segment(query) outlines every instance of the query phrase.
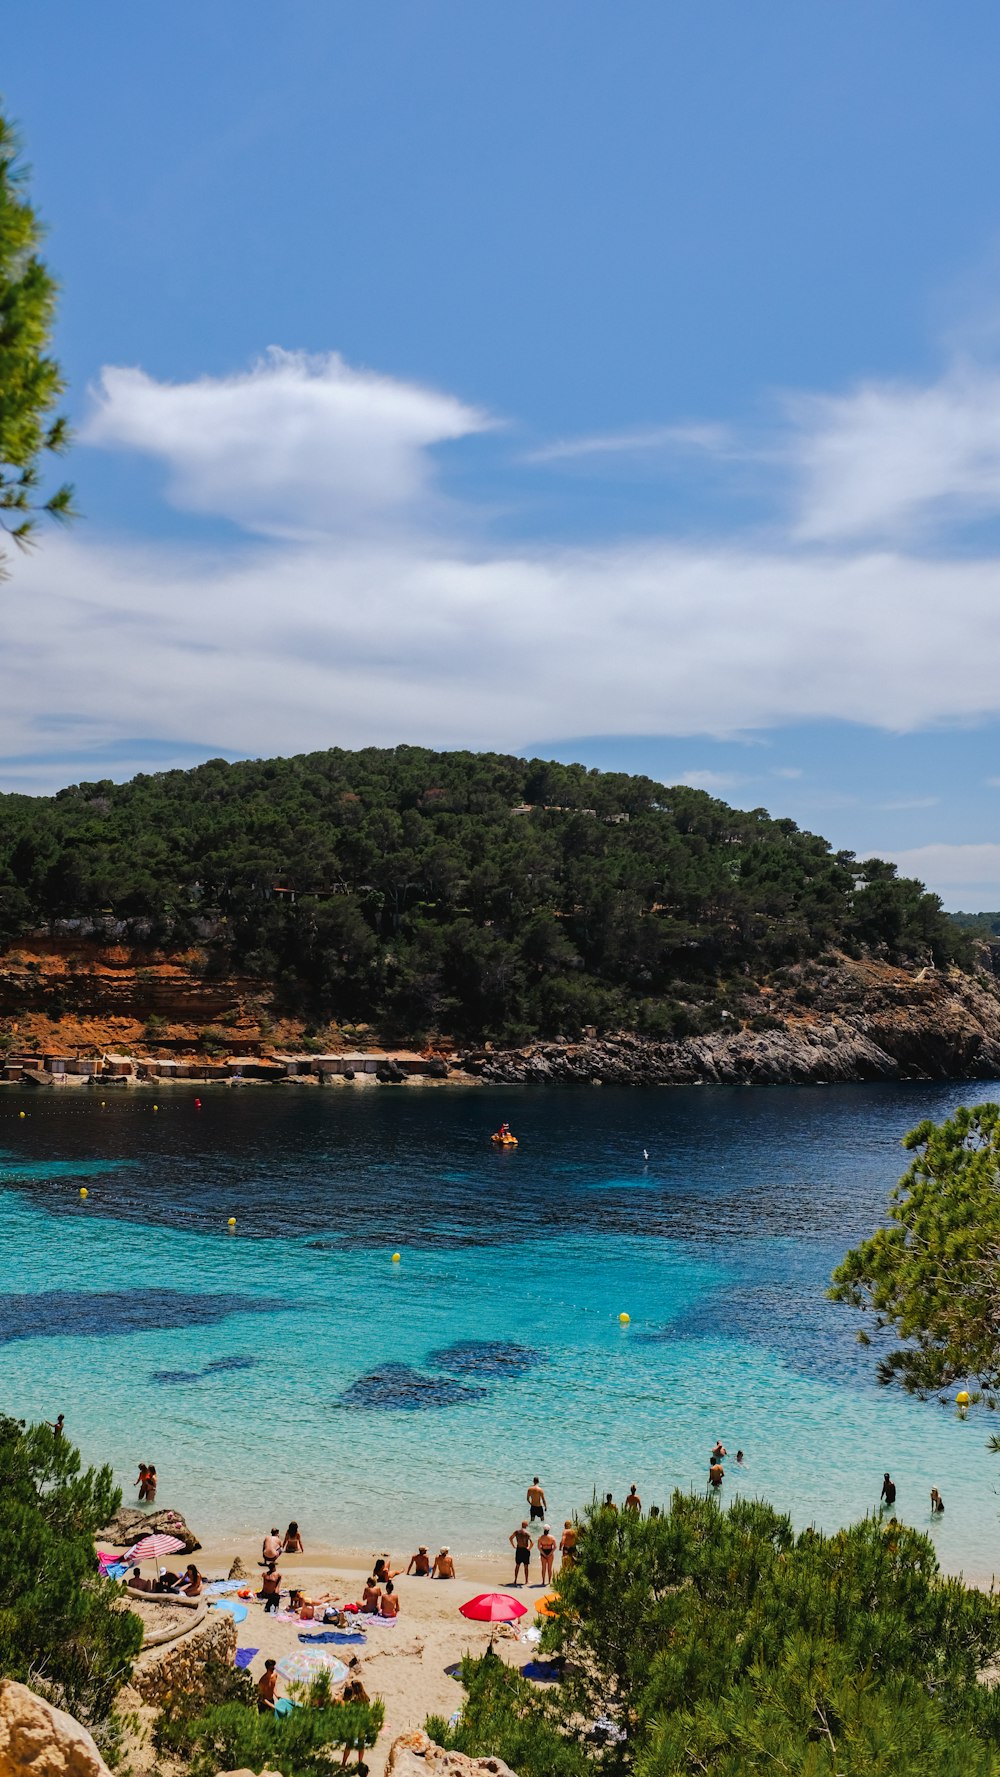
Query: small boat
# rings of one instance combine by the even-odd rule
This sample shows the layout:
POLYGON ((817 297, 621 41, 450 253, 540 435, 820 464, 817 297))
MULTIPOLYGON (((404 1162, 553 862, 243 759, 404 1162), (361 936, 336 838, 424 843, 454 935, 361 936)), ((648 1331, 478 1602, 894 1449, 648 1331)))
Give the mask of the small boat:
POLYGON ((513 1135, 509 1134, 502 1135, 499 1133, 495 1133, 490 1137, 492 1144, 504 1147, 514 1147, 518 1146, 518 1140, 513 1135))

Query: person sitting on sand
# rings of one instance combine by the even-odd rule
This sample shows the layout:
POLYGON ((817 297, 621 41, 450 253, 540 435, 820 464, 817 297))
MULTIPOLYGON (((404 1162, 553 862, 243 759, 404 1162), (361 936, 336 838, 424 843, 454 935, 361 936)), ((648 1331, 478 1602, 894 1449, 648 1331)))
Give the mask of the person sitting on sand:
POLYGON ((277 1611, 280 1597, 282 1574, 276 1570, 274 1563, 265 1572, 262 1578, 262 1594, 265 1613, 277 1611))
POLYGON ((561 1568, 571 1568, 575 1563, 575 1552, 578 1532, 571 1520, 566 1520, 562 1537, 559 1544, 562 1557, 561 1568))
POLYGON ((267 1658, 265 1662, 265 1670, 257 1685, 258 1701, 258 1712, 263 1715, 275 1713, 275 1705, 278 1677, 275 1658, 267 1658))
POLYGON ((188 1564, 177 1590, 186 1595, 193 1598, 201 1595, 204 1578, 195 1564, 188 1564))
POLYGON ((390 1557, 386 1556, 381 1556, 376 1559, 373 1571, 376 1579, 380 1584, 384 1584, 399 1576, 401 1570, 393 1570, 388 1565, 390 1557))
POLYGON ((304 1547, 297 1521, 292 1520, 289 1525, 282 1542, 281 1551, 286 1554, 293 1553, 304 1553, 304 1547))
POLYGON ((636 1485, 633 1483, 624 1503, 624 1509, 637 1514, 641 1512, 641 1500, 637 1492, 636 1485))
POLYGON ((141 1576, 140 1567, 134 1566, 128 1585, 134 1591, 149 1593, 154 1590, 154 1582, 141 1576))
POLYGON ((431 1570, 431 1577, 441 1579, 452 1579, 456 1578, 454 1563, 448 1546, 443 1546, 435 1558, 431 1570))
POLYGON ((411 1557, 406 1571, 407 1575, 413 1574, 418 1577, 426 1577, 430 1575, 431 1563, 426 1545, 420 1545, 417 1550, 411 1557))
POLYGON ((361 1603, 361 1608, 366 1614, 379 1615, 382 1596, 382 1589, 375 1577, 371 1576, 366 1583, 361 1603))
POLYGON ((399 1615, 400 1602, 391 1579, 388 1579, 380 1603, 380 1614, 383 1618, 394 1619, 399 1615))
POLYGON ((159 1573, 159 1577, 154 1589, 162 1593, 174 1591, 181 1583, 181 1576, 171 1570, 161 1567, 159 1573))
POLYGON ((708 1479, 710 1484, 713 1489, 718 1489, 722 1484, 724 1477, 724 1469, 720 1461, 714 1460, 710 1463, 708 1479))
POLYGON ((272 1527, 270 1532, 264 1537, 262 1547, 262 1558, 257 1564, 265 1567, 269 1564, 273 1564, 278 1558, 282 1552, 282 1541, 278 1527, 272 1527))
POLYGON ((550 1584, 552 1579, 554 1556, 558 1545, 548 1525, 544 1525, 542 1533, 537 1540, 537 1547, 540 1558, 541 1568, 541 1581, 543 1585, 550 1584))

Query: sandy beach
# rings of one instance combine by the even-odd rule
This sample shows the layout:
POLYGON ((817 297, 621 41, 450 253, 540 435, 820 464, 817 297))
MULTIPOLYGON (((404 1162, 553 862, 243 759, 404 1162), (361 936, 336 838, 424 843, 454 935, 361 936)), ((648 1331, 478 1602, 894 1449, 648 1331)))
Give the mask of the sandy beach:
MULTIPOLYGON (((464 1691, 448 1670, 466 1651, 481 1654, 489 1640, 489 1627, 465 1620, 457 1607, 483 1590, 512 1590, 513 1559, 468 1559, 455 1555, 456 1579, 440 1581, 401 1575, 394 1583, 401 1602, 397 1620, 368 1628, 366 1643, 332 1648, 346 1663, 354 1654, 359 1658, 361 1678, 370 1696, 383 1698, 387 1718, 377 1747, 367 1757, 373 1777, 380 1777, 393 1739, 405 1730, 420 1727, 430 1712, 448 1717, 461 1706, 464 1691)), ((308 1546, 305 1554, 283 1556, 278 1564, 286 1594, 289 1583, 314 1596, 329 1590, 340 1602, 358 1601, 371 1568, 356 1552, 308 1546)), ((316 1632, 309 1623, 280 1622, 255 1599, 249 1602, 249 1616, 238 1628, 238 1647, 259 1649, 248 1669, 256 1680, 263 1672, 265 1659, 302 1651, 298 1633, 316 1632)), ((244 1537, 212 1541, 194 1556, 207 1579, 225 1577, 237 1554, 255 1575, 260 1571, 261 1540, 244 1537)), ((515 1592, 529 1608, 514 1632, 539 1624, 533 1602, 545 1594, 539 1580, 537 1555, 532 1557, 531 1583, 515 1592)), ((498 1653, 519 1667, 531 1658, 531 1646, 500 1630, 495 1643, 498 1653)), ((372 1550, 389 1555, 391 1568, 406 1568, 412 1549, 372 1550)))

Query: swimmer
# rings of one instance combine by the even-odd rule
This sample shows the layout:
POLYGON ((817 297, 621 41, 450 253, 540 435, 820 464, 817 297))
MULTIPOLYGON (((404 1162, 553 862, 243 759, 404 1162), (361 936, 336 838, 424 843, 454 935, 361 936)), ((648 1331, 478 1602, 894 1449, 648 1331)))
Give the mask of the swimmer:
POLYGON ((943 1513, 944 1509, 944 1504, 943 1499, 936 1487, 932 1487, 930 1493, 931 1513, 943 1513))
POLYGON ((637 1492, 636 1485, 633 1483, 624 1503, 624 1509, 637 1514, 641 1513, 641 1500, 637 1492))
POLYGON ((738 1449, 736 1455, 736 1463, 742 1466, 744 1462, 744 1453, 742 1449, 738 1449))
POLYGON ((883 1500, 888 1508, 892 1508, 895 1503, 897 1490, 889 1472, 885 1471, 880 1496, 880 1504, 883 1500))
POLYGON ((713 1461, 710 1465, 709 1470, 709 1482, 713 1489, 718 1489, 722 1484, 725 1472, 721 1463, 717 1461, 713 1461))
POLYGON ((711 1453, 710 1461, 716 1463, 720 1462, 728 1453, 721 1439, 718 1439, 711 1453))
POLYGON ((541 1520, 543 1521, 547 1510, 547 1504, 544 1492, 536 1474, 532 1483, 527 1490, 526 1499, 530 1509, 530 1521, 541 1520))

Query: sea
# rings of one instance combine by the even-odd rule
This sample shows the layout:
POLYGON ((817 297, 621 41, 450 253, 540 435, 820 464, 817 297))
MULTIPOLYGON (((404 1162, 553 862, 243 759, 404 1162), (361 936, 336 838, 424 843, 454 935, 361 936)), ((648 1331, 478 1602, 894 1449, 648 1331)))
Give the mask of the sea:
POLYGON ((307 1545, 408 1554, 420 1542, 470 1554, 503 1553, 537 1474, 555 1527, 596 1496, 637 1488, 645 1506, 706 1485, 709 1451, 719 1437, 729 1450, 722 1497, 763 1496, 802 1525, 832 1528, 875 1511, 885 1470, 897 1481, 897 1514, 933 1537, 943 1566, 981 1581, 1000 1568, 1000 1459, 987 1451, 991 1415, 911 1398, 876 1383, 873 1352, 857 1344, 858 1314, 825 1299, 830 1273, 848 1247, 877 1226, 906 1158, 899 1141, 917 1121, 1000 1096, 999 1083, 773 1088, 264 1088, 110 1092, 5 1090, 0 1097, 0 1195, 4 1260, 0 1289, 0 1410, 28 1419, 64 1417, 87 1462, 110 1463, 129 1501, 139 1461, 157 1464, 160 1504, 181 1509, 203 1540, 299 1522, 307 1545), (498 1152, 488 1136, 506 1118, 519 1146, 498 1152), (945 1515, 930 1520, 930 1486, 945 1497, 945 1515))

